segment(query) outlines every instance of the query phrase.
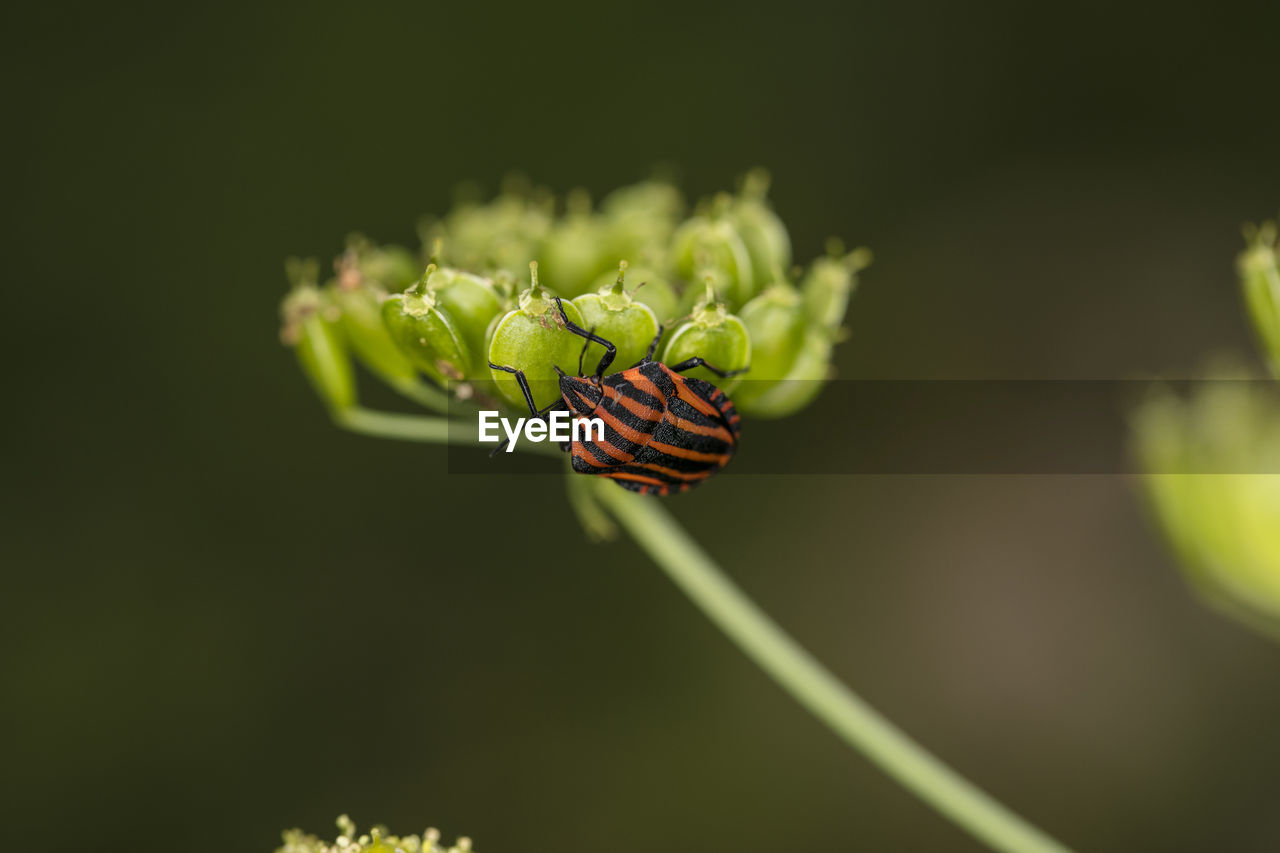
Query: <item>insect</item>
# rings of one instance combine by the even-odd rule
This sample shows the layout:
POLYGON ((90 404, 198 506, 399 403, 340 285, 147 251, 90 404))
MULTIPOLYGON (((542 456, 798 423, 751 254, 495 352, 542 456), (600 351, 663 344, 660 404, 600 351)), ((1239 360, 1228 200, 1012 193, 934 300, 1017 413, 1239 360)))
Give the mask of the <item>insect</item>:
POLYGON ((556 367, 561 399, 539 411, 534 402, 526 377, 520 369, 490 363, 492 368, 514 374, 533 417, 543 418, 550 411, 564 407, 576 416, 601 418, 605 426, 603 441, 570 441, 560 446, 571 454, 572 469, 577 473, 608 477, 629 490, 645 494, 665 495, 688 490, 725 467, 737 448, 740 418, 724 391, 703 380, 679 374, 700 365, 720 377, 734 376, 747 370, 724 371, 696 356, 671 366, 652 359, 663 330, 652 341, 644 358, 624 371, 603 376, 617 354, 614 344, 571 322, 566 314, 559 298, 555 298, 566 330, 585 339, 576 377, 556 367), (591 376, 582 375, 582 359, 590 342, 602 345, 606 350, 591 376))

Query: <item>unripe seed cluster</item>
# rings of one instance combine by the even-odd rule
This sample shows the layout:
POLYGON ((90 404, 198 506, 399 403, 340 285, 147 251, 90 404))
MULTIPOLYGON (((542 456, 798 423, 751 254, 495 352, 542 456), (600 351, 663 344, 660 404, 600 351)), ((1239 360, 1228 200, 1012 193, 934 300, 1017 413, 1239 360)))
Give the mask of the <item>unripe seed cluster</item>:
POLYGON ((567 333, 554 299, 559 296, 570 320, 613 342, 619 350, 611 370, 622 370, 642 359, 661 328, 656 358, 671 364, 697 355, 724 370, 748 370, 726 381, 700 369, 689 372, 734 393, 739 412, 763 418, 791 415, 812 401, 831 374, 831 358, 860 269, 870 261, 866 249, 847 253, 837 244, 805 269, 793 268, 790 234, 767 200, 768 176, 758 170, 745 177, 737 194, 720 193, 688 211, 681 193, 670 183, 655 179, 614 191, 596 207, 583 191, 572 192, 561 206, 550 193, 511 179, 495 200, 461 202, 447 216, 421 222, 422 253, 353 237, 334 265, 334 277, 320 285, 315 263, 290 262, 294 287, 282 306, 285 342, 295 347, 301 365, 329 407, 339 411, 356 403, 354 361, 387 384, 403 389, 425 379, 460 397, 481 396, 523 409, 524 400, 511 374, 490 369, 490 362, 524 370, 540 407, 555 401, 555 367, 570 373, 593 369, 604 349, 567 333))

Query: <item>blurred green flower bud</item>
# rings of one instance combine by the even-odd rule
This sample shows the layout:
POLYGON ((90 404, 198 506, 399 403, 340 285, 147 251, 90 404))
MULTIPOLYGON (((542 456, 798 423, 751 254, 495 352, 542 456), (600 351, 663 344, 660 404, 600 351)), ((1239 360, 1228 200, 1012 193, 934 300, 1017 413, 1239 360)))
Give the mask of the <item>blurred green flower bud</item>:
POLYGON ((359 284, 369 286, 376 291, 389 292, 400 292, 419 279, 422 267, 417 257, 407 249, 393 245, 378 246, 360 234, 353 234, 348 237, 346 251, 334 262, 340 285, 347 289, 354 289, 359 284))
POLYGON ((350 289, 344 287, 340 279, 326 288, 330 301, 338 310, 342 330, 358 360, 378 376, 392 385, 414 380, 417 374, 416 368, 391 337, 383 321, 379 294, 370 287, 362 284, 350 289))
POLYGON ((661 180, 650 180, 616 190, 604 198, 602 206, 609 247, 608 257, 646 260, 656 253, 664 252, 683 212, 684 204, 682 195, 674 185, 661 180))
POLYGON ((437 267, 432 263, 418 282, 403 293, 390 295, 382 304, 382 319, 392 338, 411 361, 426 374, 442 384, 447 380, 460 380, 471 374, 473 353, 469 350, 460 324, 440 303, 438 293, 431 285, 431 280, 437 273, 437 267))
MULTIPOLYGON (((735 402, 742 413, 758 417, 777 418, 788 416, 808 406, 817 396, 832 373, 831 360, 834 346, 832 340, 825 334, 810 326, 792 365, 787 374, 780 380, 771 384, 758 395, 750 394, 745 406, 737 403, 742 391, 754 385, 751 381, 745 381, 735 396, 735 402)), ((749 380, 753 368, 745 377, 749 380)))
POLYGON ((768 172, 763 169, 754 169, 743 178, 741 189, 730 210, 730 217, 748 250, 755 276, 755 287, 757 291, 768 283, 770 271, 778 269, 789 270, 791 263, 791 242, 787 229, 768 203, 767 197, 770 180, 768 172))
MULTIPOLYGON (((617 354, 609 372, 621 371, 641 360, 658 332, 659 322, 650 307, 634 299, 623 287, 628 265, 622 261, 614 284, 595 292, 578 296, 572 301, 583 317, 583 326, 617 346, 617 354)), ((604 354, 604 348, 597 344, 591 344, 583 362, 589 372, 604 354)))
MULTIPOLYGON (((537 262, 531 264, 531 287, 519 295, 518 308, 503 315, 492 331, 487 360, 495 364, 522 370, 529 381, 536 405, 541 408, 555 401, 559 395, 556 365, 568 373, 576 373, 583 340, 563 329, 561 316, 552 295, 539 283, 537 262)), ((503 399, 522 412, 526 409, 525 401, 514 376, 508 372, 491 369, 491 377, 503 399)), ((573 302, 565 300, 561 303, 570 321, 581 326, 585 324, 581 313, 573 302)))
MULTIPOLYGON (((644 264, 636 265, 627 265, 627 279, 631 284, 628 291, 634 301, 648 306, 653 312, 659 323, 666 324, 680 315, 680 297, 670 279, 658 271, 655 267, 644 264)), ((600 291, 612 289, 616 281, 617 272, 606 272, 597 277, 593 283, 593 290, 600 291)))
POLYGON ((489 203, 482 204, 472 200, 462 200, 444 220, 429 220, 419 226, 425 244, 430 245, 437 239, 443 240, 446 252, 440 256, 440 262, 478 273, 493 274, 503 270, 518 277, 530 259, 536 257, 554 222, 554 198, 544 190, 534 188, 516 175, 505 180, 502 193, 489 203))
POLYGON ((832 334, 838 331, 844 321, 850 297, 856 286, 856 273, 870 264, 872 259, 870 250, 861 247, 846 254, 840 241, 833 238, 828 244, 828 256, 814 260, 800 284, 811 320, 832 334))
POLYGON ((722 291, 730 308, 741 307, 755 294, 755 281, 750 252, 727 213, 732 201, 728 196, 720 196, 711 206, 707 212, 690 218, 678 227, 672 238, 674 263, 678 275, 688 281, 698 281, 706 268, 714 268, 723 272, 728 281, 728 287, 722 291))
MULTIPOLYGON (((784 280, 771 285, 744 306, 739 314, 751 337, 751 365, 734 397, 735 405, 744 413, 752 412, 752 404, 778 383, 789 376, 804 347, 806 334, 811 330, 802 297, 794 287, 784 280)), ((826 335, 815 328, 812 332, 821 338, 826 335)))
POLYGON ((588 289, 596 276, 609 266, 606 253, 608 236, 604 224, 592 214, 590 197, 581 189, 568 194, 566 216, 556 223, 547 235, 540 249, 539 258, 541 273, 560 294, 571 297, 582 293, 588 289))
POLYGON ((1156 519, 1170 541, 1190 581, 1213 605, 1280 640, 1280 472, 1280 396, 1268 382, 1207 381, 1187 400, 1165 389, 1154 394, 1138 409, 1133 420, 1136 453, 1146 473, 1142 482, 1156 519))
POLYGON ((685 318, 696 310, 700 304, 706 300, 708 287, 716 294, 722 294, 726 292, 733 286, 730 276, 724 271, 716 267, 704 267, 697 272, 695 280, 688 283, 680 294, 677 312, 679 318, 685 318))
MULTIPOLYGON (((699 357, 725 372, 749 367, 752 355, 751 337, 741 319, 728 311, 725 304, 718 301, 710 282, 707 282, 703 300, 696 305, 690 317, 675 328, 664 346, 661 361, 667 364, 673 364, 695 357, 699 357)), ((741 377, 722 378, 699 366, 684 375, 700 378, 718 386, 728 393, 740 383, 741 377)))
POLYGON ((1258 227, 1249 229, 1246 235, 1248 247, 1240 256, 1237 264, 1246 303, 1261 343, 1270 362, 1273 375, 1280 380, 1280 263, 1280 250, 1277 246, 1277 227, 1275 222, 1268 222, 1258 227))
POLYGON ((293 348, 303 370, 319 395, 332 410, 340 410, 354 406, 356 399, 354 372, 343 333, 339 323, 340 312, 328 296, 314 285, 319 265, 313 260, 290 259, 286 264, 286 271, 294 286, 283 301, 281 307, 282 320, 281 341, 293 348))

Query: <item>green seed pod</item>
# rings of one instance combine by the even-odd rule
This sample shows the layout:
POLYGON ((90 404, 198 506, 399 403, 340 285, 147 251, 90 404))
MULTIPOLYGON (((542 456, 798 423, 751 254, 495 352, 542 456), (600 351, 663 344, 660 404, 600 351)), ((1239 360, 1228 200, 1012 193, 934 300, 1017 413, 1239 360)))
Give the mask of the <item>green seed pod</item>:
MULTIPOLYGON (((825 334, 811 326, 804 338, 790 370, 783 379, 771 384, 758 395, 750 395, 744 404, 740 393, 735 395, 735 404, 742 413, 765 418, 780 418, 793 414, 809 405, 818 395, 831 373, 832 340, 825 334)), ((744 390, 755 384, 747 380, 743 385, 744 390)))
MULTIPOLYGON (((690 318, 676 327, 665 344, 661 361, 667 364, 674 364, 693 357, 699 357, 725 372, 749 367, 752 351, 750 336, 741 319, 728 312, 726 305, 718 301, 708 281, 703 301, 696 306, 690 318)), ((740 383, 740 377, 721 378, 701 367, 688 371, 685 375, 703 379, 720 387, 728 393, 740 383)))
POLYGON ((608 233, 609 257, 646 259, 653 254, 664 252, 684 210, 684 201, 678 189, 672 184, 657 180, 650 180, 616 190, 606 197, 602 203, 605 225, 608 233))
POLYGON ((437 294, 428 282, 438 271, 433 263, 420 280, 405 292, 389 296, 382 305, 383 321, 391 336, 408 358, 421 370, 433 379, 443 384, 447 380, 461 380, 470 374, 472 363, 463 332, 457 321, 440 306, 437 294))
POLYGON ((484 356, 487 330, 492 321, 501 314, 502 302, 492 281, 486 278, 458 270, 446 268, 438 271, 430 283, 435 295, 437 308, 448 315, 454 322, 461 335, 467 350, 470 370, 465 376, 469 379, 488 378, 488 369, 484 356))
MULTIPOLYGON (((559 398, 556 365, 568 373, 576 373, 579 357, 583 350, 582 339, 564 330, 559 311, 552 296, 538 281, 537 262, 531 263, 531 287, 519 295, 518 308, 505 314, 494 327, 488 351, 488 360, 494 364, 522 370, 529 381, 536 405, 541 409, 559 398)), ((503 399, 523 413, 526 409, 526 404, 514 376, 506 371, 491 369, 491 377, 503 399)), ((562 301, 563 308, 570 321, 581 326, 584 322, 580 311, 571 301, 562 301)))
POLYGON ((358 284, 353 287, 342 284, 344 279, 340 278, 326 288, 326 296, 340 312, 340 323, 345 337, 358 360, 383 380, 393 385, 415 380, 417 369, 391 337, 383 321, 379 292, 367 284, 358 284))
POLYGON ((755 294, 755 282, 750 253, 733 223, 726 215, 731 202, 727 196, 720 197, 710 213, 693 217, 679 226, 672 238, 674 263, 678 275, 688 281, 696 281, 703 270, 709 267, 721 270, 728 277, 729 287, 724 291, 727 302, 731 308, 741 307, 755 294))
POLYGON ((1270 362, 1273 375, 1280 380, 1280 251, 1277 247, 1277 228, 1275 222, 1268 222, 1246 234, 1250 247, 1238 258, 1238 269, 1246 303, 1260 342, 1270 362))
POLYGON ((304 372, 321 398, 334 411, 350 408, 357 401, 354 373, 338 317, 339 312, 326 295, 313 284, 318 267, 315 262, 292 259, 285 266, 295 286, 281 304, 282 321, 281 340, 293 348, 304 372))
POLYGON ((870 250, 861 248, 844 255, 842 243, 834 239, 828 242, 828 256, 814 261, 801 284, 810 319, 833 335, 843 323, 850 297, 856 286, 856 273, 870 264, 872 258, 870 250))
POLYGON ((356 284, 365 284, 383 292, 398 292, 405 289, 420 277, 422 266, 413 253, 403 247, 392 245, 378 246, 359 233, 348 236, 346 251, 335 262, 340 285, 352 290, 356 284))
POLYGON ((566 216, 551 229, 542 245, 539 255, 540 266, 544 276, 564 295, 575 296, 586 291, 608 262, 603 252, 607 247, 607 234, 603 224, 592 215, 590 197, 583 191, 576 191, 569 196, 566 216))
MULTIPOLYGON (((788 283, 782 281, 768 287, 742 308, 740 316, 749 333, 751 341, 751 368, 743 377, 743 382, 736 392, 734 399, 740 410, 748 412, 753 402, 790 375, 802 350, 809 327, 807 315, 802 297, 796 289, 788 283)), ((813 329, 814 334, 826 336, 821 330, 813 329)))
POLYGON ((732 286, 732 282, 727 273, 717 267, 707 267, 699 270, 695 278, 696 283, 690 282, 684 289, 680 297, 678 309, 678 316, 682 318, 687 317, 706 299, 707 287, 717 294, 725 293, 732 286))
MULTIPOLYGON (((634 283, 629 292, 634 301, 648 306, 661 324, 668 324, 681 315, 680 298, 669 278, 661 274, 655 267, 647 265, 627 266, 627 278, 634 283)), ((600 275, 593 284, 595 291, 611 290, 615 283, 617 273, 609 272, 600 275)))
MULTIPOLYGON (((610 373, 622 370, 641 360, 658 332, 659 322, 650 307, 632 298, 624 289, 624 279, 628 266, 623 260, 620 264, 616 280, 612 285, 595 292, 576 297, 573 302, 583 317, 583 326, 615 344, 617 351, 610 373)), ((604 354, 604 348, 597 344, 591 344, 584 358, 585 369, 590 370, 604 354)))
POLYGON ((731 209, 730 217, 748 250, 756 278, 755 285, 757 291, 769 283, 769 271, 789 268, 791 264, 791 241, 786 227, 768 203, 767 196, 770 180, 768 172, 762 169, 755 169, 744 176, 741 190, 731 209))
POLYGON ((444 220, 420 222, 420 231, 425 244, 429 245, 437 239, 443 239, 447 252, 440 256, 441 261, 475 272, 493 274, 502 270, 518 276, 546 238, 553 224, 554 199, 548 192, 531 186, 519 177, 510 177, 505 181, 502 193, 489 203, 482 204, 475 200, 462 200, 444 220))

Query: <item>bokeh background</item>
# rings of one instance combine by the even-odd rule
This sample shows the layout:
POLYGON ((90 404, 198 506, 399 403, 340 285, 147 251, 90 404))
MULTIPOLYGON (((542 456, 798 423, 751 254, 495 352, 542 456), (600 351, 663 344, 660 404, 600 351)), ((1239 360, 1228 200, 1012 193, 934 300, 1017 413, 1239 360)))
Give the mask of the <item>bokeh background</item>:
MULTIPOLYGON (((767 165, 801 260, 815 256, 830 233, 875 248, 837 358, 843 375, 867 378, 1120 378, 1157 372, 1183 376, 1214 351, 1253 352, 1231 271, 1243 221, 1275 215, 1280 198, 1276 4, 659 4, 259 4, 39 6, 7 13, 7 232, 5 453, 0 727, 7 831, 32 850, 269 851, 288 825, 328 832, 337 813, 413 832, 428 824, 474 836, 481 851, 974 850, 978 847, 841 744, 758 672, 629 544, 582 543, 555 479, 443 476, 443 449, 365 440, 333 429, 276 334, 284 255, 334 255, 350 230, 408 243, 419 214, 444 210, 462 179, 493 187, 513 168, 555 188, 602 192, 672 163, 692 196, 727 187, 748 166, 767 165)), ((1280 650, 1206 610, 1188 593, 1125 477, 730 477, 669 503, 751 594, 872 703, 996 796, 1081 851, 1280 850, 1280 650)))

